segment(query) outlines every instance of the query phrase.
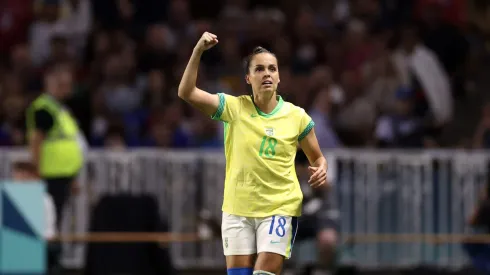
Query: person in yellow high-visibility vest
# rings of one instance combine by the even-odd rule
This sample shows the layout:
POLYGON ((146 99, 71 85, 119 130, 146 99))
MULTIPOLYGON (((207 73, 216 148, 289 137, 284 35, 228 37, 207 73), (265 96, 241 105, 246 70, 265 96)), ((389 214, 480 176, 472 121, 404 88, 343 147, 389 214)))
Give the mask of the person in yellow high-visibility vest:
POLYGON ((58 63, 49 67, 45 75, 45 92, 32 102, 26 112, 27 132, 31 156, 40 176, 46 184, 48 192, 53 198, 55 204, 59 227, 63 208, 70 194, 71 189, 83 165, 84 159, 84 147, 85 143, 76 121, 61 101, 71 95, 73 83, 71 67, 64 63, 58 63))

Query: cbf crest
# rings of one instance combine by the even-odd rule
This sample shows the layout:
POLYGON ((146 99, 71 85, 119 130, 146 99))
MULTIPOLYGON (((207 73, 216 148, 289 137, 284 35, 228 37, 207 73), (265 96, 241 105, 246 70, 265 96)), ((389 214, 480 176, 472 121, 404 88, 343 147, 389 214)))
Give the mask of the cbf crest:
POLYGON ((265 130, 265 134, 268 136, 274 136, 274 129, 271 127, 266 127, 265 130))

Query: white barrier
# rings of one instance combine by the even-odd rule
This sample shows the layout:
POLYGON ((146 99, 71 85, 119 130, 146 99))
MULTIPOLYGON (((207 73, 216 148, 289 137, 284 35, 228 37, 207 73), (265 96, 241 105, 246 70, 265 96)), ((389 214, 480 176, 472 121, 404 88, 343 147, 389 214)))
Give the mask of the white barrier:
MULTIPOLYGON (((417 152, 395 151, 386 152, 374 151, 343 150, 326 153, 330 160, 330 175, 335 185, 334 190, 341 216, 340 223, 341 233, 363 234, 402 233, 463 233, 469 230, 465 224, 466 218, 476 204, 479 193, 487 182, 490 153, 455 151, 421 151, 417 152)), ((86 233, 90 213, 89 209, 102 194, 124 192, 153 194, 158 197, 161 215, 168 220, 173 232, 192 232, 196 230, 197 216, 202 209, 208 209, 219 220, 222 200, 225 162, 223 152, 181 151, 141 151, 126 152, 93 151, 89 153, 86 167, 80 176, 81 193, 73 199, 63 222, 63 232, 86 233)), ((359 266, 367 267, 407 266, 424 263, 448 267, 460 267, 468 261, 457 244, 430 245, 421 243, 401 244, 357 244, 344 247, 359 266)), ((224 263, 221 242, 216 241, 208 243, 173 244, 170 251, 178 268, 199 267, 222 267, 224 263)), ((65 265, 74 268, 83 266, 85 245, 65 243, 63 252, 65 265)), ((0 150, 0 175, 3 179, 9 176, 11 163, 26 156, 25 152, 0 150)))

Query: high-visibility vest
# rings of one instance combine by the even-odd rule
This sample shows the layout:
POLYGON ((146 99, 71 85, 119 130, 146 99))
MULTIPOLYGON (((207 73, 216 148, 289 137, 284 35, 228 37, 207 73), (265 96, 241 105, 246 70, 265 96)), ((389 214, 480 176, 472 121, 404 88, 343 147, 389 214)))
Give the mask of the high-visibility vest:
POLYGON ((80 133, 77 123, 70 113, 59 103, 49 95, 43 94, 36 99, 29 107, 26 114, 27 130, 28 139, 36 129, 35 120, 35 113, 39 110, 46 110, 53 118, 54 125, 47 134, 41 146, 39 165, 39 173, 44 178, 69 177, 75 176, 83 166, 83 153, 82 148, 79 142, 79 137, 80 133))

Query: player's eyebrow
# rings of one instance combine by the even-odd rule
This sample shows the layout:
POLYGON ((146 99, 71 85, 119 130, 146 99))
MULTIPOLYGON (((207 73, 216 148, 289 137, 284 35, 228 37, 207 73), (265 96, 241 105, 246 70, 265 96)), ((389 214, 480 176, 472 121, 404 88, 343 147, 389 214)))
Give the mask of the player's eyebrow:
POLYGON ((274 66, 272 67, 277 67, 277 65, 272 63, 267 65, 261 64, 257 64, 255 65, 256 69, 258 67, 265 67, 265 66, 269 67, 274 66))

